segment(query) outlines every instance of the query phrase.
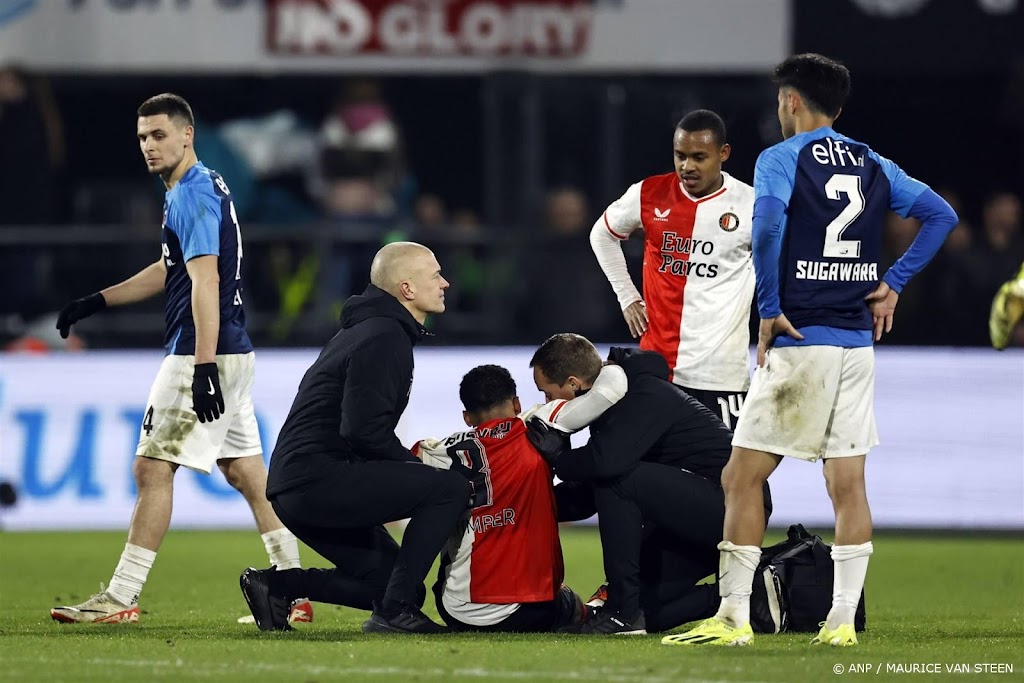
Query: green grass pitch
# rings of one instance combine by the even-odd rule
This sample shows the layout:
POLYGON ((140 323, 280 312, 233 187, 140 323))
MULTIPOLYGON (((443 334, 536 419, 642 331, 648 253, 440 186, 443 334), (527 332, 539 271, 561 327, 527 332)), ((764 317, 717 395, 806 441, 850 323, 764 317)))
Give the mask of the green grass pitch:
MULTIPOLYGON (((142 618, 138 625, 62 625, 50 620, 48 610, 54 603, 78 602, 97 590, 99 581, 108 579, 124 542, 123 533, 0 533, 0 681, 240 681, 298 681, 304 683, 335 681, 603 681, 661 683, 697 681, 762 681, 766 682, 864 680, 1024 680, 1024 545, 1020 536, 878 534, 869 571, 867 590, 868 629, 855 649, 811 647, 807 635, 758 636, 748 648, 688 648, 660 646, 660 636, 596 639, 562 635, 397 637, 365 636, 359 631, 366 612, 317 604, 316 621, 293 632, 265 634, 234 621, 247 612, 236 578, 247 565, 265 566, 266 557, 256 532, 173 532, 168 536, 142 597, 142 618)), ((594 529, 573 528, 563 531, 568 583, 586 597, 602 578, 599 541, 594 529)), ((311 565, 324 563, 305 548, 303 560, 311 565)))

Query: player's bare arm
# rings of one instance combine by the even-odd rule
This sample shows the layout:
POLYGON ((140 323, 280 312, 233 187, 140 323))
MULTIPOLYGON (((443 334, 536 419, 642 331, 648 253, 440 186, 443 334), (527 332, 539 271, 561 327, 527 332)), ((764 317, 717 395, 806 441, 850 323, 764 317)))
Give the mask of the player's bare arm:
POLYGON ((133 303, 147 299, 163 291, 165 286, 166 270, 162 257, 158 260, 124 281, 100 291, 108 307, 133 303))
POLYGON ((68 338, 72 325, 110 306, 126 304, 146 299, 163 290, 166 276, 166 269, 162 258, 128 279, 89 296, 71 302, 60 311, 56 326, 62 338, 68 338))
POLYGON ((782 313, 776 317, 761 320, 759 328, 757 354, 757 363, 759 367, 764 367, 766 359, 766 353, 777 337, 784 334, 803 341, 803 336, 782 313))
POLYGON ((874 341, 880 341, 883 331, 888 334, 892 329, 895 311, 899 296, 887 283, 882 281, 875 290, 865 298, 873 317, 873 323, 874 341))
POLYGON ((186 263, 186 268, 192 283, 192 295, 191 300, 196 337, 195 360, 196 364, 215 362, 215 357, 220 325, 218 257, 214 255, 204 255, 193 258, 186 263))
POLYGON ((216 355, 220 326, 218 255, 201 255, 186 261, 186 269, 192 283, 191 300, 195 337, 195 367, 192 385, 193 405, 200 422, 211 422, 219 418, 225 412, 225 401, 220 386, 216 355))

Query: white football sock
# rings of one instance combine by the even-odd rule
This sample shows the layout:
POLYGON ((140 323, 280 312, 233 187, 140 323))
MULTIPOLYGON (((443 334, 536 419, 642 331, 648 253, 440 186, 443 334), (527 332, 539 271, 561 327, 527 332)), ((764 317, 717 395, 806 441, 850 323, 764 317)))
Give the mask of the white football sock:
POLYGON ((126 543, 125 548, 116 567, 106 592, 119 602, 125 605, 131 605, 136 603, 155 560, 157 553, 137 545, 126 543))
POLYGON ((853 624, 856 610, 863 590, 869 558, 873 551, 872 541, 857 545, 834 545, 830 553, 834 563, 834 585, 832 606, 826 620, 826 628, 833 630, 844 624, 853 624))
POLYGON ((757 546, 738 546, 728 541, 723 541, 717 546, 720 551, 719 586, 719 593, 722 599, 716 618, 736 628, 742 627, 749 622, 750 599, 754 574, 761 555, 761 548, 757 546))
POLYGON ((301 568, 297 538, 287 528, 283 527, 261 535, 271 564, 279 570, 301 568))

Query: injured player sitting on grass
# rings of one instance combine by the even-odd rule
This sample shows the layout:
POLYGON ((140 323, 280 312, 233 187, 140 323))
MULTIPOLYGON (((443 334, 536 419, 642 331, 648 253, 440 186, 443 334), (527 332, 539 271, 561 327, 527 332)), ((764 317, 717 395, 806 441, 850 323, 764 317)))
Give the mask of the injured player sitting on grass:
POLYGON ((504 367, 483 364, 467 373, 460 384, 460 397, 465 409, 463 416, 471 430, 454 434, 443 440, 427 439, 419 442, 412 450, 426 464, 463 473, 474 486, 469 510, 453 530, 442 554, 438 580, 433 589, 439 614, 452 631, 548 632, 583 622, 590 614, 580 597, 562 583, 564 573, 551 468, 528 439, 525 421, 534 417, 566 434, 582 429, 622 398, 628 386, 624 371, 614 364, 602 368, 590 391, 571 400, 557 400, 522 411, 514 380, 504 367))

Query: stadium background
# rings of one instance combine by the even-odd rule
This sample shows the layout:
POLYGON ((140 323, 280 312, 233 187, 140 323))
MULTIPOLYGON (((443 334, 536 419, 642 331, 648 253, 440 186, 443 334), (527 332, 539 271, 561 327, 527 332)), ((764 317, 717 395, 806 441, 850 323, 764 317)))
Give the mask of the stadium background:
MULTIPOLYGON (((260 355, 258 402, 268 453, 302 370, 335 328, 342 301, 365 284, 370 256, 384 242, 408 236, 433 246, 453 284, 447 313, 432 320, 432 346, 459 347, 458 355, 421 350, 412 406, 400 430, 406 441, 460 427, 456 381, 472 365, 507 357, 527 404, 537 399, 525 369, 530 347, 555 331, 574 330, 605 343, 629 343, 615 300, 588 247, 587 232, 601 210, 633 181, 670 168, 670 130, 685 111, 708 106, 725 116, 734 152, 725 170, 749 183, 758 151, 780 139, 768 69, 790 51, 818 50, 847 61, 854 73, 854 92, 839 128, 870 143, 944 194, 963 220, 933 264, 903 294, 896 328, 880 350, 879 412, 884 443, 872 468, 876 513, 882 526, 1022 527, 1021 353, 967 349, 987 343, 987 305, 1024 257, 1020 194, 1024 179, 1024 64, 1020 43, 1024 13, 1017 2, 928 3, 917 0, 675 2, 671 0, 523 3, 515 0, 455 2, 432 24, 430 2, 4 2, 0 28, 0 146, 6 159, 0 174, 0 337, 8 350, 0 371, 1 474, 21 491, 21 505, 4 514, 9 528, 121 526, 131 503, 130 461, 135 419, 153 372, 163 322, 161 301, 117 309, 83 322, 67 344, 56 338, 52 319, 63 302, 120 280, 153 259, 163 187, 143 173, 133 135, 134 108, 148 95, 167 90, 184 94, 196 110, 199 158, 226 174, 244 227, 247 315, 260 355), (533 42, 517 39, 515 18, 562 22, 533 42), (920 501, 896 495, 905 479, 919 479, 920 501), (956 346, 960 351, 889 350, 897 345, 956 346), (942 430, 959 422, 958 439, 942 430), (973 466, 981 444, 985 467, 973 466)), ((198 478, 178 495, 195 494, 200 504, 176 524, 245 525, 245 506, 219 484, 198 478), (209 507, 237 512, 209 516, 209 507)), ((776 522, 826 523, 830 513, 824 493, 790 511, 782 503, 776 522)), ((893 215, 885 228, 888 259, 905 250, 918 227, 893 215)), ((776 486, 817 492, 817 473, 796 471, 776 486)), ((641 240, 625 244, 632 270, 638 276, 641 240)))
MULTIPOLYGON (((1024 598, 1024 330, 1002 354, 987 347, 987 316, 992 295, 1024 260, 1021 209, 1024 167, 1024 5, 1016 0, 431 0, 0 0, 0 461, 0 479, 16 486, 18 501, 0 509, 0 675, 5 680, 106 680, 143 675, 150 680, 646 680, 821 680, 859 667, 941 662, 973 667, 959 680, 977 680, 980 662, 1022 669, 1020 616, 1024 598), (901 296, 896 329, 879 345, 877 410, 883 444, 872 453, 867 482, 879 532, 867 586, 870 631, 855 655, 809 650, 802 634, 761 639, 744 653, 680 653, 650 640, 591 643, 541 636, 369 641, 357 633, 363 612, 319 608, 315 625, 278 638, 233 623, 246 608, 233 582, 242 566, 266 562, 244 504, 219 475, 178 477, 173 528, 145 591, 143 622, 133 629, 60 629, 44 611, 53 604, 85 598, 108 573, 122 545, 134 495, 130 467, 146 394, 160 360, 161 301, 105 312, 80 324, 67 344, 52 329, 64 302, 115 282, 155 259, 163 189, 144 173, 134 135, 135 109, 144 98, 167 89, 185 96, 196 110, 199 158, 225 174, 242 217, 246 309, 259 359, 254 398, 268 454, 304 370, 334 329, 342 300, 365 284, 370 256, 383 242, 408 236, 433 247, 452 282, 448 312, 430 322, 436 336, 417 351, 416 382, 399 434, 404 442, 461 428, 456 383, 476 363, 499 362, 512 369, 525 404, 540 400, 525 364, 533 347, 552 332, 575 329, 606 346, 629 341, 619 310, 587 244, 587 232, 604 207, 634 181, 671 168, 670 133, 682 114, 701 106, 724 116, 734 152, 725 170, 750 183, 756 154, 780 138, 769 69, 787 54, 810 49, 845 60, 853 70, 854 92, 838 129, 869 143, 941 192, 960 212, 961 224, 934 261, 901 296), (537 20, 549 28, 522 41, 537 20)), ((828 538, 832 514, 818 467, 789 463, 773 476, 776 510, 768 543, 790 522, 801 522, 828 538)), ((602 578, 596 530, 565 529, 567 582, 586 593, 602 578)), ((891 217, 885 229, 888 259, 904 250, 918 226, 891 217)), ((631 269, 637 274, 642 243, 625 243, 631 269)), ((306 566, 323 561, 304 550, 306 566)))
MULTIPOLYGON (((399 429, 404 442, 461 428, 456 382, 475 363, 504 361, 515 372, 524 404, 539 400, 526 369, 530 346, 558 331, 575 330, 605 345, 630 341, 612 294, 588 246, 588 230, 604 207, 634 181, 669 169, 671 131, 684 112, 706 106, 724 115, 734 152, 725 170, 750 183, 756 154, 780 138, 769 69, 789 52, 817 50, 847 61, 854 74, 854 93, 838 125, 944 193, 963 219, 936 259, 903 293, 894 332, 880 345, 878 407, 883 440, 869 469, 877 522, 882 526, 1023 528, 1024 359, 1019 348, 1000 354, 985 348, 991 296, 1024 259, 1021 201, 1024 174, 1024 10, 1017 1, 813 0, 567 0, 563 1, 467 0, 439 4, 396 0, 49 1, 0 3, 0 240, 0 430, 0 476, 18 487, 19 505, 0 513, 7 528, 122 528, 134 496, 129 472, 142 402, 157 365, 163 320, 161 300, 112 310, 82 322, 65 344, 52 327, 62 303, 127 277, 153 259, 163 188, 140 164, 133 126, 137 104, 156 91, 178 91, 195 107, 199 158, 226 175, 243 225, 246 316, 260 356, 256 401, 268 454, 303 370, 335 329, 342 301, 365 285, 370 256, 385 241, 410 237, 433 247, 452 283, 446 313, 429 321, 435 336, 420 349, 412 404, 399 429)), ((244 503, 216 476, 182 481, 175 526, 246 526, 244 503)), ((827 524, 832 514, 815 468, 789 467, 779 472, 776 523, 827 524)), ((918 225, 892 215, 886 226, 886 256, 891 262, 911 241, 918 225)), ((633 273, 638 276, 642 240, 624 243, 633 273)))

